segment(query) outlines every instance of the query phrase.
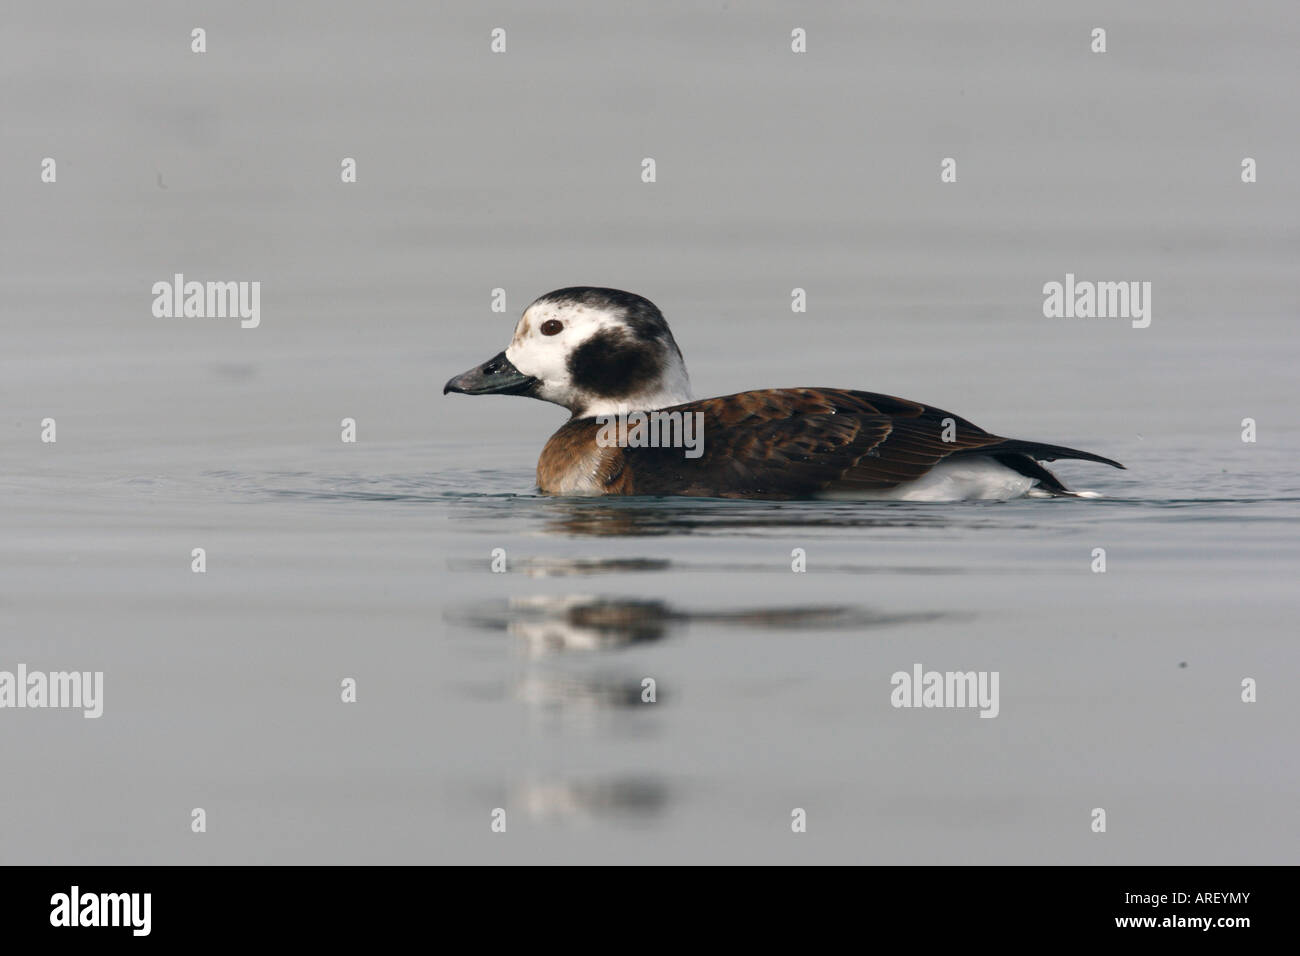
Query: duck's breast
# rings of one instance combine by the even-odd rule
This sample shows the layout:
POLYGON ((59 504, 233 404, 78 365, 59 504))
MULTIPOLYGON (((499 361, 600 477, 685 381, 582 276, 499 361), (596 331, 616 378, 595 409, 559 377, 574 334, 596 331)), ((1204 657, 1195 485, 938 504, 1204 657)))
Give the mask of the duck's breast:
POLYGON ((616 447, 603 447, 596 441, 600 426, 592 419, 568 422, 549 439, 538 461, 537 472, 538 487, 545 494, 572 496, 593 496, 630 493, 629 484, 630 476, 625 474, 623 449, 616 447))

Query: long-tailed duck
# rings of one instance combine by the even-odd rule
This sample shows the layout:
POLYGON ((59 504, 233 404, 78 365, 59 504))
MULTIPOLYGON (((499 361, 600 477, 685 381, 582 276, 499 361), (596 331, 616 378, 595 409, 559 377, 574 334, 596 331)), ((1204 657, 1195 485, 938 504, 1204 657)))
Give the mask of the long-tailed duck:
POLYGON ((443 393, 527 395, 569 408, 573 416, 547 442, 537 466, 537 484, 543 493, 562 495, 633 495, 776 499, 821 497, 914 500, 1006 499, 1026 494, 1073 495, 1040 461, 1081 459, 1123 468, 1117 461, 1067 447, 999 437, 939 408, 886 395, 838 388, 766 389, 692 401, 684 361, 660 309, 642 296, 606 288, 570 287, 541 296, 524 311, 507 350, 448 382, 443 393), (625 426, 632 417, 679 424, 679 439, 695 424, 703 440, 692 447, 649 447, 625 426), (619 420, 624 431, 609 430, 619 420))

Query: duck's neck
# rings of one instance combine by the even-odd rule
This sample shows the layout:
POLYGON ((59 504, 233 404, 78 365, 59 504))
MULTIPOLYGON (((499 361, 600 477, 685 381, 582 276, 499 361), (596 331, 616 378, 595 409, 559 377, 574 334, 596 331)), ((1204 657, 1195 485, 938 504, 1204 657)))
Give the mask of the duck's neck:
POLYGON ((652 411, 682 404, 692 400, 690 383, 683 364, 674 354, 663 374, 646 388, 633 394, 614 397, 591 396, 585 401, 572 409, 574 419, 602 416, 624 415, 638 411, 652 411))

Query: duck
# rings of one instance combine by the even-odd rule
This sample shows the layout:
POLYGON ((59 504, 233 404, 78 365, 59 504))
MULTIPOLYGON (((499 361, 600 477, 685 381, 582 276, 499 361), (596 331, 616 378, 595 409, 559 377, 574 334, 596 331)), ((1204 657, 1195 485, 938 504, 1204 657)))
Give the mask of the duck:
POLYGON ((769 388, 694 400, 682 354, 660 309, 646 297, 616 289, 575 285, 540 296, 523 311, 507 349, 447 382, 443 394, 524 396, 560 405, 572 415, 546 442, 537 464, 537 490, 551 496, 636 496, 784 500, 796 499, 933 501, 1004 500, 1021 497, 1099 497, 1091 492, 1073 492, 1041 462, 1074 459, 1125 468, 1113 459, 1061 445, 1000 437, 936 406, 883 394, 833 387, 769 388))

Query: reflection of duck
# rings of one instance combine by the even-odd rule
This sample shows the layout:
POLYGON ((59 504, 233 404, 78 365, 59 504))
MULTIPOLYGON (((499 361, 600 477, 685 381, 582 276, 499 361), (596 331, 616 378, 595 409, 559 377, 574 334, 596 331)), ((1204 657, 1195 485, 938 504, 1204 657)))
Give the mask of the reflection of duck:
POLYGON ((773 630, 825 629, 856 629, 885 626, 944 617, 941 612, 883 615, 865 608, 846 606, 818 606, 700 611, 677 609, 660 600, 614 599, 583 596, 513 598, 502 610, 479 611, 463 617, 464 623, 490 630, 505 630, 525 641, 533 654, 614 649, 663 639, 679 627, 699 623, 773 630))
POLYGON ((586 576, 595 574, 649 572, 667 570, 672 563, 665 559, 633 558, 595 559, 547 557, 520 560, 517 564, 528 577, 541 577, 586 576))
MULTIPOLYGON (((602 498, 555 498, 543 503, 547 506, 540 512, 550 533, 589 537, 650 537, 742 531, 823 528, 838 532, 854 529, 1017 527, 1031 529, 1036 526, 1028 521, 1012 525, 1005 513, 994 517, 979 509, 928 509, 897 505, 864 509, 852 503, 804 502, 767 502, 682 499, 652 501, 610 497, 602 498)), ((497 517, 484 509, 474 512, 476 520, 497 517)))
MULTIPOLYGON (((564 712, 578 712, 616 710, 639 710, 647 712, 642 679, 599 675, 548 674, 541 671, 529 674, 515 686, 515 696, 525 703, 545 711, 564 712)), ((661 704, 664 696, 656 686, 655 703, 661 704)))
POLYGON ((601 650, 660 640, 666 636, 671 618, 660 601, 615 601, 585 597, 572 597, 516 599, 510 603, 515 614, 509 625, 510 632, 526 641, 534 653, 580 650, 601 650))
POLYGON ((544 493, 564 495, 643 495, 778 499, 820 497, 914 500, 1008 499, 1031 491, 1051 495, 1073 494, 1039 462, 1068 457, 1124 467, 1111 459, 1062 446, 999 437, 939 408, 880 394, 833 388, 766 389, 692 402, 683 358, 658 307, 640 296, 612 289, 577 287, 558 290, 535 300, 522 315, 510 346, 489 361, 448 381, 444 392, 524 395, 563 405, 574 415, 546 444, 538 464, 538 485, 544 493), (672 447, 640 447, 627 440, 629 412, 658 411, 670 428, 655 428, 655 446, 666 430, 672 447), (609 442, 609 417, 622 417, 624 440, 609 442))
POLYGON ((519 806, 533 819, 555 818, 596 819, 610 817, 649 818, 660 816, 668 809, 672 795, 669 785, 661 779, 645 777, 618 777, 609 779, 528 783, 518 788, 512 797, 511 804, 519 806))

